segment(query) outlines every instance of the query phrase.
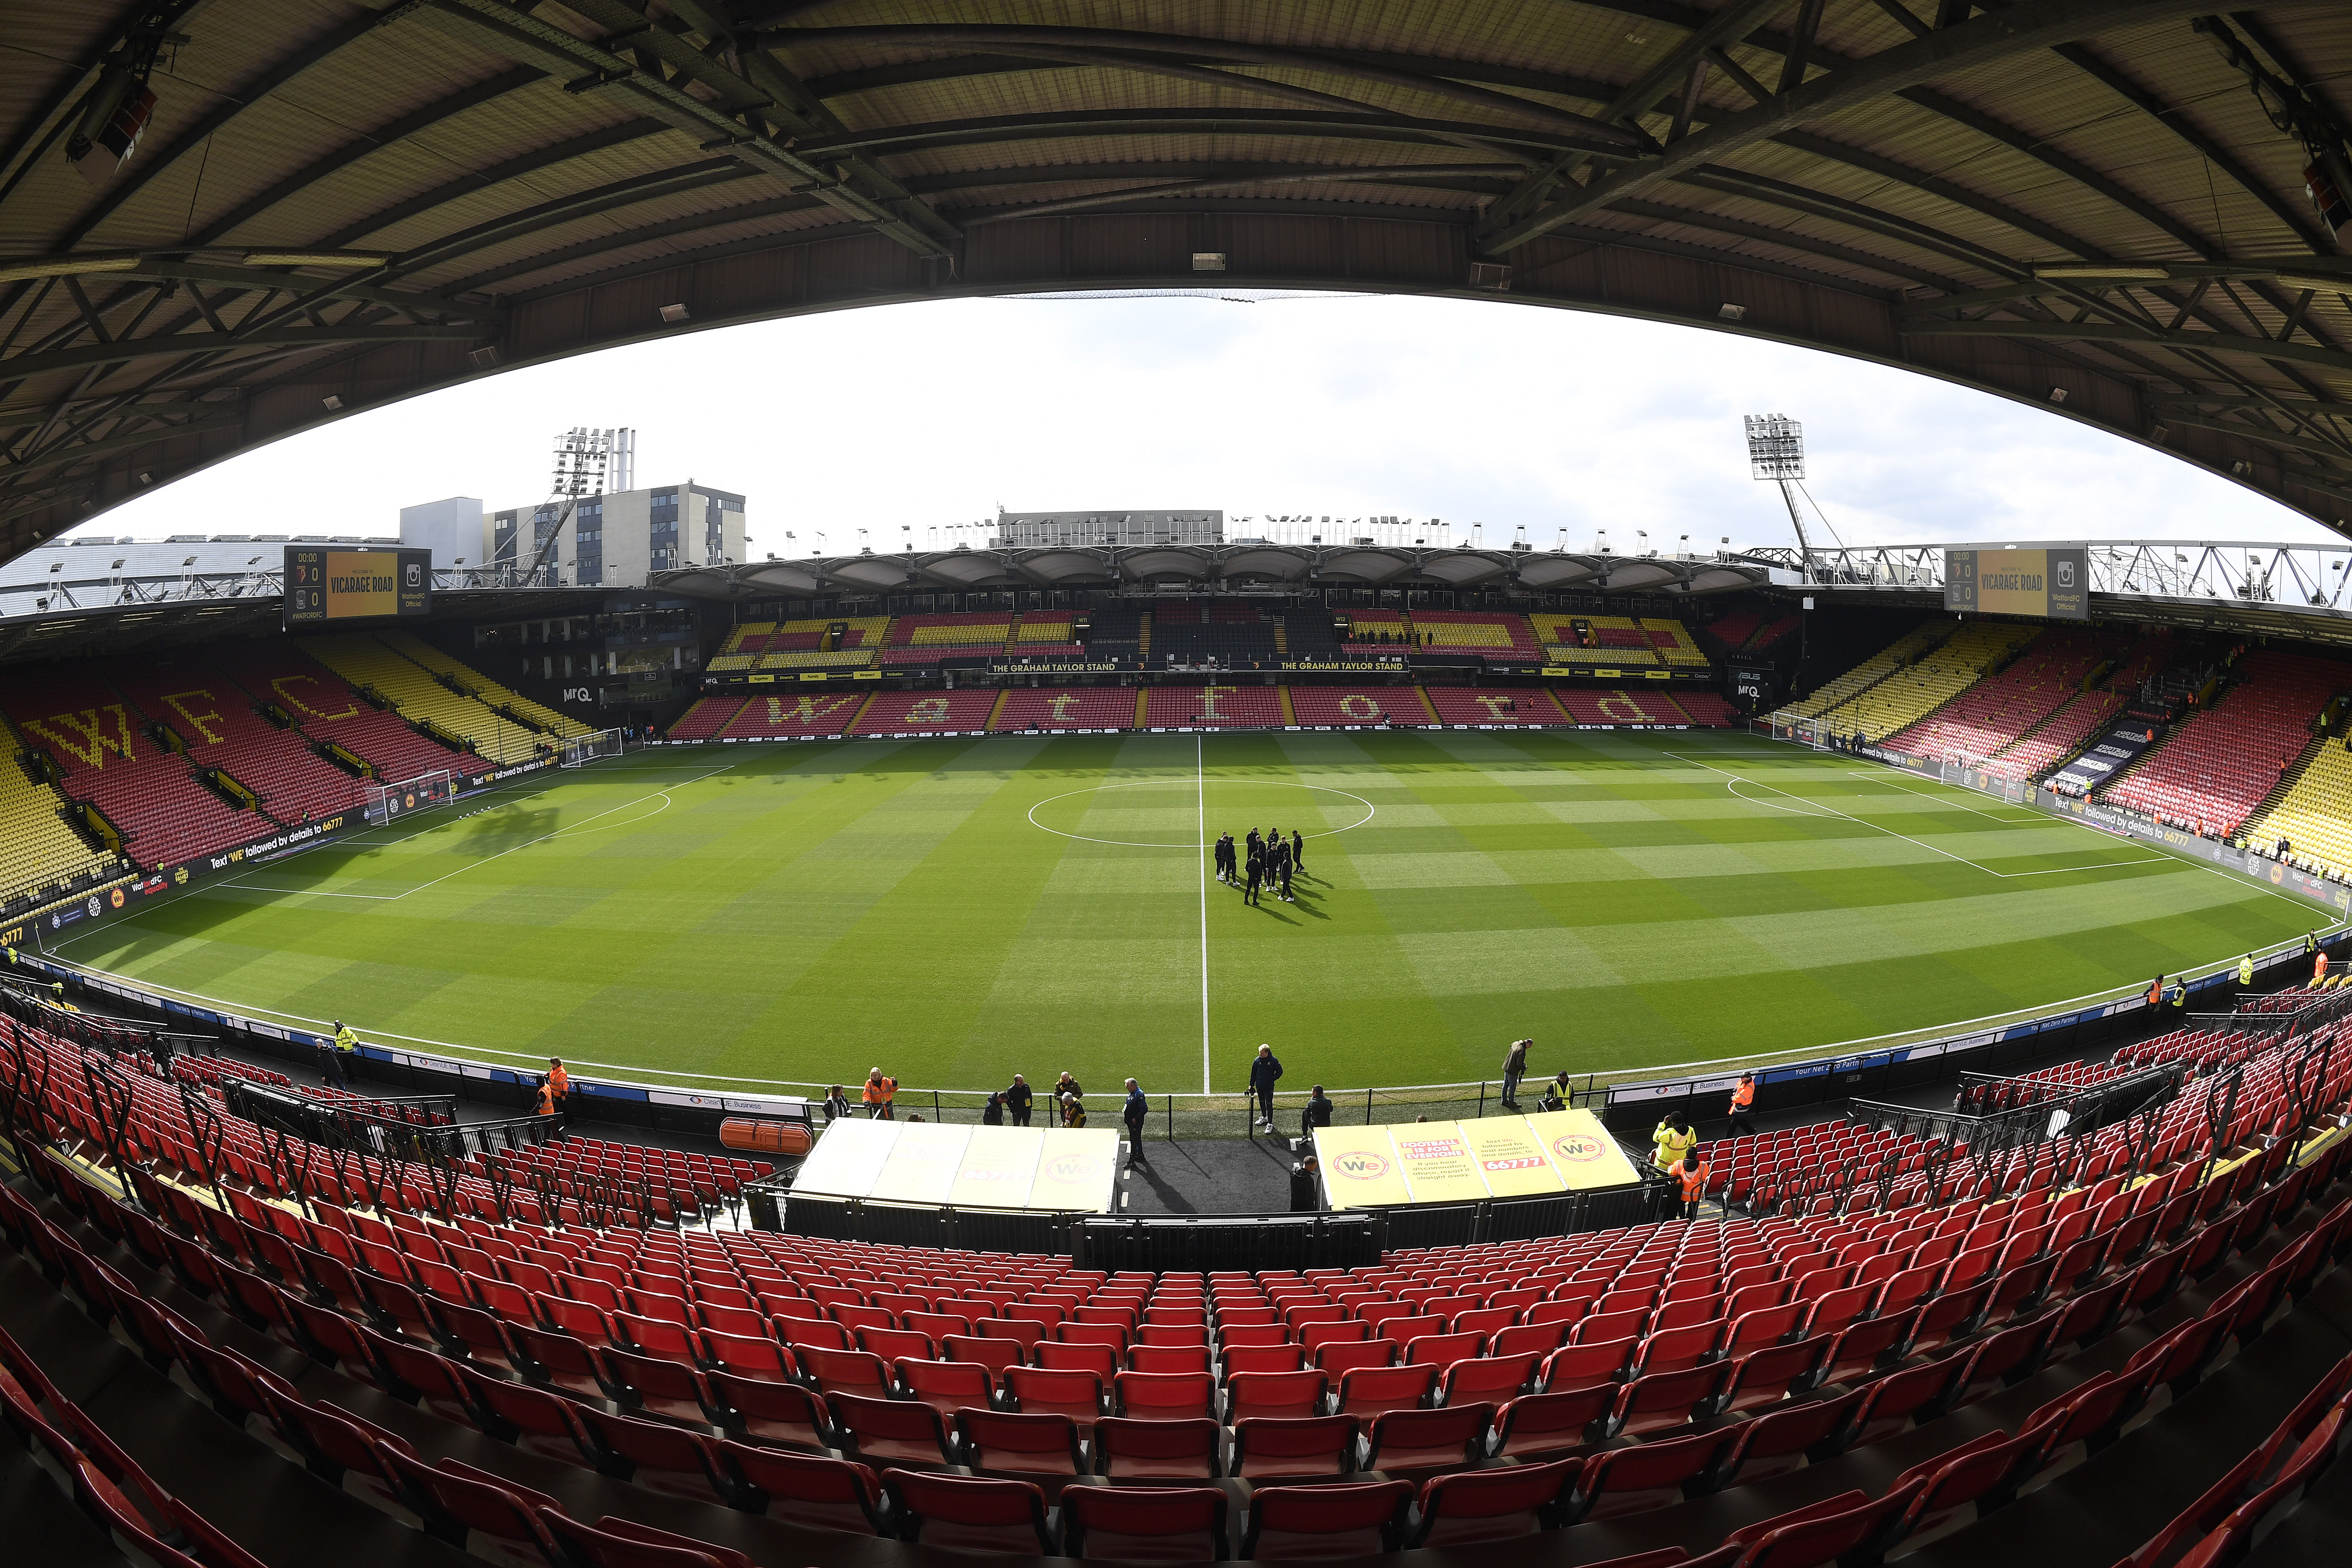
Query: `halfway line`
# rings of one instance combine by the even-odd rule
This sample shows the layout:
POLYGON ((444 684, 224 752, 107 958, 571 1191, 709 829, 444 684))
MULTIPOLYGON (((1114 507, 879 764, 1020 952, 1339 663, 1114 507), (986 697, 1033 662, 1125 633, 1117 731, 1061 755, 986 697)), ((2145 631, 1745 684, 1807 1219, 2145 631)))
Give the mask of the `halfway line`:
MULTIPOLYGON (((1206 859, 1201 858, 1198 868, 1200 882, 1200 935, 1202 1043, 1203 1094, 1211 1092, 1211 1059, 1206 889, 1206 859)), ((1205 837, 1205 782, 1202 736, 1196 733, 1196 834, 1199 855, 1205 857, 1207 843, 1205 837)))

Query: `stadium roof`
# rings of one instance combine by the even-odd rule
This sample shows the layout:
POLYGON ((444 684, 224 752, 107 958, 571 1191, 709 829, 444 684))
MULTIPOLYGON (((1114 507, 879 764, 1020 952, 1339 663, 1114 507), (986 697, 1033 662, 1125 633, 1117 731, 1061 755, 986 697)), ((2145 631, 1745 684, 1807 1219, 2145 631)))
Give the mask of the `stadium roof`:
POLYGON ((852 554, 681 568, 652 574, 648 587, 697 597, 735 598, 1029 588, 1175 585, 1213 592, 1356 587, 1519 588, 1618 593, 1712 594, 1768 585, 1771 564, 1725 555, 1617 554, 1503 549, 1426 548, 1349 544, 1298 545, 1244 540, 1223 544, 1066 545, 852 554))
MULTIPOLYGON (((2185 0, 1399 0, 1381 5, 1020 0, 54 0, 9 11, 0 68, 0 560, 148 486, 321 420, 476 375, 656 335, 814 310, 979 293, 1223 286, 1486 296, 1706 325, 1910 366, 2159 446, 2352 532, 2352 270, 2304 186, 2313 148, 2340 159, 2352 5, 2305 0, 2209 19, 2185 0), (143 75, 154 105, 133 154, 115 168, 105 128, 136 121, 143 75)), ((740 384, 824 462, 825 367, 746 363, 740 384)), ((950 408, 955 384, 910 363, 926 410, 950 408)))

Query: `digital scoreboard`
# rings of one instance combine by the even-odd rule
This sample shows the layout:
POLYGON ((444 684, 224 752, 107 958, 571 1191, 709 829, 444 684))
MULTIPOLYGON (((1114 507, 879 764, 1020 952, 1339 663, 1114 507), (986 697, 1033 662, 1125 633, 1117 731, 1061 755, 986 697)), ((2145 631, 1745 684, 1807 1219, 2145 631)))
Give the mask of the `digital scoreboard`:
POLYGON ((2042 549, 1947 550, 1945 608, 1950 611, 2008 615, 2076 621, 2087 621, 2089 587, 2086 548, 2076 546, 2042 549))
POLYGON ((369 619, 426 616, 431 608, 432 573, 430 550, 353 550, 289 546, 285 552, 283 622, 286 628, 369 619))

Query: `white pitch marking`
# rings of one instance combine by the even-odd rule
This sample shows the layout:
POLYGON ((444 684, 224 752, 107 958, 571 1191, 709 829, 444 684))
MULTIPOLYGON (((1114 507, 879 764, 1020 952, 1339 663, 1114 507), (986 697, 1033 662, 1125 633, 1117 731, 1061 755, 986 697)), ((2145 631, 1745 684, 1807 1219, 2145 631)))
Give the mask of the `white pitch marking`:
POLYGON ((1200 892, 1200 934, 1203 1093, 1211 1092, 1210 990, 1209 986, 1206 888, 1205 786, 1203 742, 1196 733, 1196 852, 1201 858, 1199 867, 1200 892))
MULTIPOLYGON (((668 805, 668 792, 656 790, 572 824, 508 847, 394 895, 371 895, 308 889, 270 888, 240 881, 216 885, 293 896, 328 897, 372 901, 397 901, 520 850, 582 831, 587 825, 646 801, 659 798, 668 805)), ((682 782, 672 787, 678 788, 732 769, 733 763, 682 782)))
POLYGON ((1748 803, 1797 815, 1834 817, 1910 842, 1928 851, 1974 868, 1989 875, 2006 879, 2042 875, 2108 869, 2175 859, 2169 856, 2153 856, 2127 860, 2015 872, 2002 872, 1910 836, 1841 811, 1774 786, 1702 763, 1697 765, 1724 775, 1727 781, 1727 793, 1748 803), (1801 802, 1808 806, 1820 806, 1821 810, 1801 810, 1739 795, 1735 785, 1744 783, 1801 802))
MULTIPOLYGON (((1101 839, 1055 829, 1036 820, 1034 811, 1058 800, 1107 790, 1181 784, 1181 780, 1146 780, 1093 786, 1048 797, 1033 805, 1027 815, 1033 827, 1073 840, 1110 846, 1172 849, 1185 847, 1180 843, 1101 839)), ((1363 797, 1331 787, 1273 779, 1232 780, 1236 784, 1302 788, 1340 795, 1366 806, 1365 817, 1339 828, 1301 837, 1320 837, 1351 830, 1370 823, 1378 808, 1363 797)))

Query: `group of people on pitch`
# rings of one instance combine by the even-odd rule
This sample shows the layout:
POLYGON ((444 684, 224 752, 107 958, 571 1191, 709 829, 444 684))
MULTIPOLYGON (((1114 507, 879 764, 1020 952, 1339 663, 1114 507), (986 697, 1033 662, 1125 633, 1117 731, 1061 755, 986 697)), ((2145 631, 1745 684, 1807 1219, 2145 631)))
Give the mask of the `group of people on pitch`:
POLYGON ((1271 830, 1262 838, 1258 830, 1252 828, 1239 850, 1231 833, 1223 834, 1214 845, 1218 881, 1243 889, 1245 904, 1258 904, 1261 889, 1277 888, 1281 901, 1296 901, 1292 892, 1293 872, 1303 877, 1303 834, 1293 828, 1286 839, 1281 830, 1271 830))

